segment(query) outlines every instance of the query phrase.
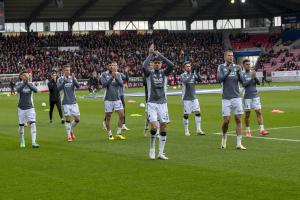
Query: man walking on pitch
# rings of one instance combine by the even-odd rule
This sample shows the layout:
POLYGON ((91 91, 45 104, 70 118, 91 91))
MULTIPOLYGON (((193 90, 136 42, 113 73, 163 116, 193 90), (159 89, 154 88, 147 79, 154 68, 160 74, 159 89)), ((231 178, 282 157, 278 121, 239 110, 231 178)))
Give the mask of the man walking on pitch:
POLYGON ((49 96, 50 110, 49 109, 50 124, 54 123, 53 122, 53 118, 52 120, 54 107, 56 104, 56 106, 58 110, 62 125, 63 123, 64 125, 64 120, 63 118, 61 106, 60 93, 58 90, 57 85, 57 71, 55 70, 54 69, 51 73, 51 79, 48 83, 49 92, 49 96))
POLYGON ((225 63, 218 66, 217 77, 218 82, 222 83, 222 112, 223 116, 222 133, 222 137, 221 148, 226 149, 228 125, 229 126, 231 112, 233 112, 235 120, 236 125, 237 143, 236 148, 240 150, 247 150, 242 144, 242 125, 241 118, 243 113, 242 100, 240 96, 239 86, 239 82, 243 83, 242 82, 240 73, 241 67, 233 63, 233 53, 231 50, 227 50, 224 54, 225 63))
POLYGON ((161 53, 154 49, 154 45, 152 44, 149 49, 149 54, 143 64, 143 72, 146 78, 148 90, 148 98, 147 107, 148 117, 151 125, 150 140, 150 149, 149 153, 150 159, 155 159, 155 137, 157 129, 157 121, 160 120, 160 131, 159 148, 158 159, 168 160, 164 153, 164 149, 167 137, 166 124, 169 123, 168 106, 167 108, 166 92, 167 76, 173 71, 174 65, 171 61, 164 57, 161 53), (166 62, 167 68, 162 70, 162 61, 166 62), (153 62, 153 69, 148 69, 151 59, 153 62))
POLYGON ((194 68, 193 70, 191 64, 188 60, 183 64, 184 72, 179 76, 181 77, 182 87, 182 99, 184 115, 183 117, 183 121, 185 133, 186 136, 190 136, 190 134, 188 126, 188 119, 189 115, 193 112, 195 113, 196 131, 197 136, 198 135, 205 135, 205 134, 201 129, 201 118, 200 107, 198 99, 196 98, 195 83, 198 78, 197 74, 196 73, 194 68))
POLYGON ((71 77, 71 69, 70 65, 65 65, 63 68, 63 76, 58 79, 57 83, 57 87, 59 91, 63 90, 63 93, 62 104, 65 117, 65 125, 68 141, 68 142, 72 142, 75 138, 74 131, 74 129, 78 124, 80 120, 80 113, 75 94, 75 88, 79 88, 80 86, 77 80, 74 75, 74 73, 71 77), (75 120, 71 122, 71 117, 73 116, 75 120))
POLYGON ((20 148, 25 148, 24 129, 24 125, 25 123, 29 123, 31 127, 32 147, 33 148, 39 148, 39 144, 36 143, 36 115, 34 107, 32 98, 33 92, 37 94, 37 89, 33 84, 29 82, 29 73, 26 71, 21 71, 20 76, 21 82, 17 83, 16 90, 18 94, 18 120, 19 126, 18 130, 20 137, 21 142, 20 143, 20 148))
POLYGON ((246 135, 247 137, 251 137, 250 123, 250 117, 251 109, 254 109, 256 114, 260 132, 261 135, 266 135, 270 133, 268 131, 264 129, 262 112, 261 111, 261 105, 260 98, 257 91, 256 85, 260 85, 260 81, 257 79, 255 70, 251 70, 251 64, 250 60, 247 59, 243 61, 243 66, 245 70, 245 71, 242 76, 243 84, 244 89, 245 87, 244 102, 245 117, 246 131, 246 135))
POLYGON ((118 66, 116 62, 112 62, 109 66, 109 70, 101 74, 101 82, 103 86, 104 89, 105 87, 104 107, 105 113, 105 125, 109 138, 109 140, 114 140, 115 138, 113 136, 110 125, 111 116, 114 111, 118 113, 119 117, 118 126, 117 130, 116 139, 120 139, 123 140, 127 139, 122 135, 122 127, 124 119, 124 111, 122 101, 121 101, 119 92, 120 88, 118 87, 123 87, 123 81, 120 73, 117 72, 118 66))

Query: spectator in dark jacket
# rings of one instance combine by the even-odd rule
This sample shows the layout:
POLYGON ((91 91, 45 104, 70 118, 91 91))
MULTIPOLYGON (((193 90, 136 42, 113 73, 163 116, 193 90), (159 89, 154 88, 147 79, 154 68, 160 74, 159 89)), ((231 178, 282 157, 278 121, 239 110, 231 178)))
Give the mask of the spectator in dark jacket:
POLYGON ((57 87, 57 71, 55 70, 54 69, 51 73, 51 78, 48 83, 49 92, 49 96, 50 110, 49 109, 50 124, 54 123, 53 122, 53 111, 55 104, 58 110, 62 125, 63 123, 64 125, 64 120, 63 118, 61 104, 60 95, 59 91, 57 87))

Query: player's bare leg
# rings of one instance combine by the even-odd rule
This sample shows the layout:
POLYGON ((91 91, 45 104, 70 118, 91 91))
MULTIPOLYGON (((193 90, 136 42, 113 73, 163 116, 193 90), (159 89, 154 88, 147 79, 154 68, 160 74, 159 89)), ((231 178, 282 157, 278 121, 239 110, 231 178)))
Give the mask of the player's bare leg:
POLYGON ((75 138, 74 129, 78 124, 80 121, 80 116, 74 116, 74 119, 71 123, 71 136, 74 141, 75 138))
POLYGON ((169 158, 165 156, 164 150, 166 142, 167 136, 166 127, 166 123, 160 123, 160 132, 159 145, 159 149, 158 158, 161 159, 166 160, 169 158))
POLYGON ((71 128, 72 130, 71 125, 71 116, 65 116, 65 125, 68 141, 68 142, 72 142, 73 140, 71 136, 71 128))
POLYGON ((109 136, 109 140, 114 140, 114 138, 112 134, 112 132, 110 126, 110 122, 112 113, 110 112, 106 112, 105 115, 105 123, 107 130, 106 128, 107 132, 108 136, 109 136))
POLYGON ((242 115, 235 115, 236 128, 237 140, 237 144, 236 148, 240 150, 246 150, 246 149, 242 144, 242 115))
POLYGON ((246 133, 246 137, 251 137, 250 122, 250 117, 251 111, 245 111, 245 119, 246 133))
POLYGON ((122 127, 124 123, 124 110, 123 109, 115 111, 118 113, 119 120, 118 118, 118 125, 116 138, 119 139, 123 140, 127 139, 122 135, 122 127))
POLYGON ((222 138, 221 147, 222 149, 226 149, 227 139, 227 133, 229 125, 230 120, 230 116, 225 116, 223 117, 222 132, 222 138))
POLYGON ((260 134, 263 135, 268 135, 269 133, 268 131, 264 129, 263 121, 263 117, 262 114, 261 109, 257 109, 259 110, 255 110, 257 118, 258 124, 259 124, 260 134))

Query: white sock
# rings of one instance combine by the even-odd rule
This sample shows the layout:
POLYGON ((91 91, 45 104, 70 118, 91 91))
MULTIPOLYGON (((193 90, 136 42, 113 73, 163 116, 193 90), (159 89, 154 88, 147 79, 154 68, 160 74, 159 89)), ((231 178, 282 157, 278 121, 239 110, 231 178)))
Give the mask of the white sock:
POLYGON ((152 134, 150 134, 150 149, 155 149, 155 144, 156 136, 152 134))
POLYGON ((242 141, 242 135, 237 135, 237 146, 240 146, 242 141))
POLYGON ((189 131, 188 126, 188 122, 189 124, 188 119, 183 118, 185 119, 183 119, 184 128, 185 132, 188 132, 189 131))
POLYGON ((71 123, 69 122, 65 122, 65 126, 68 139, 71 135, 71 123))
POLYGON ((163 154, 164 153, 164 149, 166 142, 167 136, 163 136, 161 135, 159 139, 159 154, 163 154))
POLYGON ((108 132, 109 137, 112 136, 112 131, 110 129, 108 132))
POLYGON ((195 116, 196 129, 199 130, 201 130, 201 116, 195 116))
POLYGON ((118 126, 117 130, 117 134, 121 134, 122 132, 122 128, 119 128, 118 126))
POLYGON ((223 139, 227 139, 227 133, 223 133, 222 136, 223 139))
POLYGON ((261 131, 265 130, 264 129, 264 125, 259 125, 260 132, 261 131))
POLYGON ((37 124, 33 123, 31 125, 31 130, 32 144, 35 144, 36 142, 36 125, 37 124))
POLYGON ((250 131, 250 127, 246 127, 246 131, 250 131))
POLYGON ((72 130, 77 126, 78 122, 74 121, 72 121, 71 124, 71 130, 72 130))
POLYGON ((25 142, 24 137, 24 126, 19 126, 18 131, 20 136, 20 140, 22 144, 23 143, 25 142))

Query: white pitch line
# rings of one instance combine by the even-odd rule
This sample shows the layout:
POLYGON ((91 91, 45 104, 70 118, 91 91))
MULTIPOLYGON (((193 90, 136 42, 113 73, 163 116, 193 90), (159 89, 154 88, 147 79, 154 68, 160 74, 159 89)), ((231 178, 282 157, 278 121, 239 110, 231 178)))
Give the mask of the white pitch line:
MULTIPOLYGON (((295 142, 300 142, 300 140, 298 139, 293 139, 277 138, 265 136, 259 136, 261 137, 254 136, 250 136, 252 137, 248 137, 251 138, 261 139, 270 140, 284 141, 295 142)), ((283 129, 296 128, 300 128, 300 126, 291 126, 289 127, 280 127, 268 128, 268 130, 274 130, 283 129)), ((226 135, 233 136, 237 136, 234 134, 228 134, 226 135)), ((221 135, 221 133, 212 133, 216 135, 221 135)), ((236 131, 230 131, 227 133, 233 133, 236 131)))

